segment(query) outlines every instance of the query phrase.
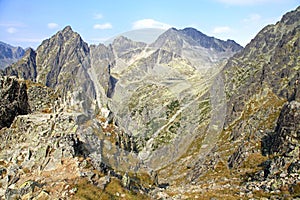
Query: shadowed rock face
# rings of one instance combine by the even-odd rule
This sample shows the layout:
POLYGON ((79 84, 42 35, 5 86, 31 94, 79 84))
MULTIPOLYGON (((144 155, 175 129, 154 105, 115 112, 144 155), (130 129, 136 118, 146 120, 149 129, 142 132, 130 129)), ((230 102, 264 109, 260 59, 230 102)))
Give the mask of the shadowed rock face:
MULTIPOLYGON (((280 115, 278 119, 277 124, 275 131, 275 135, 273 136, 272 145, 270 145, 272 149, 271 150, 272 152, 287 155, 298 147, 299 142, 300 138, 300 102, 294 101, 287 103, 283 106, 280 115)), ((296 155, 296 156, 300 156, 300 155, 296 155)))
POLYGON ((0 77, 0 129, 4 127, 9 127, 17 115, 24 115, 29 113, 30 112, 30 108, 28 103, 28 99, 26 89, 26 85, 23 83, 17 82, 19 81, 15 78, 7 77, 0 77))

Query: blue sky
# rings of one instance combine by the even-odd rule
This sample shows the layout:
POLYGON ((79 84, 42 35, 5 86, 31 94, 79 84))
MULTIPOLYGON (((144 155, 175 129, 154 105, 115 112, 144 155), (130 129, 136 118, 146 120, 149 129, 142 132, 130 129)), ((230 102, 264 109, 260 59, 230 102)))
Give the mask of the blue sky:
POLYGON ((110 1, 106 0, 87 0, 83 1, 75 0, 0 0, 0 41, 16 46, 29 47, 35 48, 45 39, 50 37, 58 31, 62 29, 67 25, 71 25, 74 31, 78 32, 86 42, 96 44, 101 43, 113 36, 135 29, 146 28, 161 28, 166 29, 170 27, 180 28, 193 27, 207 35, 216 37, 222 39, 232 39, 244 46, 267 24, 275 23, 287 12, 293 10, 300 5, 300 0, 177 0, 121 0, 114 0, 110 1))

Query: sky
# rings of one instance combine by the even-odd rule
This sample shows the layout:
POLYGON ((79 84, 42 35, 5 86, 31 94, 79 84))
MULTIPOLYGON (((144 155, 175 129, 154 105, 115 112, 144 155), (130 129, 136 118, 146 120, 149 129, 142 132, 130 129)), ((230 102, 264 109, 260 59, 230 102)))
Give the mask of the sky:
POLYGON ((194 27, 203 33, 223 40, 232 39, 244 46, 251 41, 258 32, 265 26, 269 24, 273 24, 280 20, 283 14, 297 8, 300 4, 300 0, 125 0, 79 0, 0 0, 0 41, 16 46, 37 48, 43 40, 49 38, 64 27, 70 25, 72 29, 80 34, 84 41, 90 44, 96 44, 104 42, 116 35, 136 29, 151 28, 167 29, 173 27, 180 29, 187 27, 194 27))

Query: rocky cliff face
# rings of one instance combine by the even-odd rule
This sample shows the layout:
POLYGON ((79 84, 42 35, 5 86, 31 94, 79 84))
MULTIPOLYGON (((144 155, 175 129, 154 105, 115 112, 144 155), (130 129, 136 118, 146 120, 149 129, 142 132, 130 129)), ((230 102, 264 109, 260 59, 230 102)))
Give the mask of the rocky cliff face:
POLYGON ((16 62, 24 55, 25 51, 25 50, 20 47, 14 47, 5 43, 1 42, 0 43, 0 70, 3 69, 4 69, 13 63, 16 62))
POLYGON ((271 93, 273 93, 279 98, 289 100, 294 100, 298 98, 299 84, 298 85, 299 77, 298 54, 300 50, 299 47, 299 11, 297 10, 287 14, 275 25, 270 25, 266 27, 253 39, 251 43, 247 45, 242 53, 237 55, 229 61, 224 70, 224 74, 227 80, 227 94, 230 100, 228 104, 228 122, 232 121, 235 117, 244 107, 245 100, 264 89, 265 90, 269 89, 271 93))
POLYGON ((299 195, 299 172, 300 168, 299 155, 299 129, 300 131, 299 123, 300 103, 296 101, 292 101, 284 104, 281 111, 274 131, 263 137, 262 142, 262 151, 264 155, 269 155, 269 159, 265 160, 264 162, 260 163, 261 169, 248 174, 248 181, 245 183, 246 187, 246 193, 251 193, 252 191, 248 189, 251 188, 268 193, 273 192, 274 196, 280 197, 281 196, 288 196, 295 197, 299 195))
MULTIPOLYGON (((299 122, 300 118, 300 102, 296 101, 292 101, 285 104, 282 109, 279 117, 277 121, 277 125, 275 129, 275 133, 272 137, 274 138, 269 142, 273 145, 270 145, 271 154, 272 153, 276 153, 280 155, 284 155, 287 156, 292 153, 291 152, 295 151, 299 151, 298 149, 298 145, 300 130, 300 126, 299 122)), ((300 152, 296 152, 293 154, 294 158, 298 159, 299 158, 299 154, 300 152)))
MULTIPOLYGON (((245 148, 244 140, 254 133, 256 139, 251 140, 257 142, 268 132, 274 131, 276 126, 276 122, 284 102, 294 100, 299 101, 298 95, 299 87, 299 66, 298 62, 299 58, 299 34, 300 28, 299 7, 298 9, 285 15, 277 24, 267 26, 248 44, 243 52, 234 56, 227 64, 224 69, 224 74, 227 84, 225 85, 228 100, 227 107, 227 118, 225 126, 230 134, 232 139, 245 148)), ((239 157, 235 162, 234 156, 230 159, 231 166, 239 166, 243 160, 247 159, 244 153, 255 147, 249 145, 249 149, 245 149, 242 151, 237 150, 239 157)))
POLYGON ((15 78, 7 77, 3 76, 5 77, 0 76, 0 100, 0 105, 1 109, 0 118, 0 129, 4 127, 9 127, 17 115, 24 115, 29 113, 30 112, 30 108, 28 103, 28 99, 26 90, 26 86, 24 83, 20 82, 15 78))
POLYGON ((75 101, 72 105, 76 106, 76 102, 83 102, 78 107, 87 113, 90 112, 90 105, 95 99, 95 87, 88 74, 88 69, 90 66, 89 53, 89 47, 81 38, 78 33, 73 32, 70 26, 67 27, 48 40, 46 40, 38 47, 36 61, 38 74, 37 75, 37 81, 42 83, 49 87, 54 88, 59 91, 67 100, 68 96, 75 101))

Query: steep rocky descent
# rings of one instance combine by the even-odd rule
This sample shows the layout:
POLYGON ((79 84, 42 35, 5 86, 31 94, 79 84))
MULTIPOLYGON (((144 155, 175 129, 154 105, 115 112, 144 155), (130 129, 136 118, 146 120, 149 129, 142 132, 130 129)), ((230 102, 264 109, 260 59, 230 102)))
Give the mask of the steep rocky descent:
POLYGON ((26 84, 19 82, 16 78, 3 76, 5 77, 0 76, 0 106, 1 110, 0 115, 0 130, 4 127, 9 127, 17 115, 24 115, 29 113, 30 111, 30 106, 29 108, 27 93, 26 89, 26 84))
POLYGON ((225 89, 228 101, 227 106, 227 118, 225 122, 226 133, 230 138, 233 151, 228 160, 229 167, 234 168, 238 168, 255 154, 248 154, 253 151, 259 155, 260 145, 258 145, 266 133, 274 131, 278 117, 284 102, 294 100, 299 101, 299 83, 300 75, 299 71, 300 33, 300 7, 295 10, 286 14, 282 18, 277 24, 267 26, 246 46, 244 50, 233 57, 226 65, 223 72, 226 82, 225 89))
POLYGON ((262 152, 265 154, 271 156, 266 161, 259 163, 262 169, 249 174, 248 176, 248 180, 245 184, 245 191, 249 193, 249 188, 256 188, 256 190, 260 190, 266 193, 272 192, 279 196, 286 196, 297 197, 299 194, 299 184, 300 160, 299 142, 300 126, 299 122, 300 118, 300 103, 296 101, 292 101, 284 104, 277 122, 276 129, 264 137, 262 141, 262 152))
MULTIPOLYGON (((114 165, 121 165, 126 170, 133 166, 137 165, 139 161, 135 158, 131 158, 127 155, 133 145, 128 137, 124 142, 122 134, 117 128, 112 125, 106 128, 102 117, 100 116, 91 120, 83 113, 79 113, 75 110, 50 88, 40 84, 29 81, 26 81, 29 105, 25 106, 32 108, 33 113, 25 115, 16 116, 12 124, 9 128, 4 127, 0 131, 0 138, 2 142, 0 146, 0 183, 2 187, 0 189, 0 196, 6 199, 21 198, 35 198, 39 199, 42 196, 46 198, 67 198, 76 197, 80 199, 84 196, 94 199, 110 197, 114 197, 120 193, 125 198, 132 199, 131 191, 140 198, 147 198, 143 193, 149 190, 149 183, 153 184, 147 170, 138 172, 144 174, 126 176, 130 183, 125 186, 132 191, 123 189, 121 182, 124 172, 114 169, 120 169, 114 165), (95 194, 84 194, 91 190, 95 191, 95 194), (122 147, 122 149, 118 148, 117 141, 122 147), (144 176, 143 183, 140 179, 144 176), (121 150, 126 148, 127 152, 121 150)), ((9 111, 6 107, 2 107, 2 110, 9 111)), ((22 95, 27 96, 26 89, 22 95)), ((5 80, 10 78, 4 77, 5 80)), ((18 81, 14 77, 13 80, 18 81)))
MULTIPOLYGON (((94 199, 109 195, 112 197, 116 196, 116 191, 119 191, 129 199, 133 198, 129 191, 122 189, 121 182, 122 176, 122 172, 116 172, 104 163, 101 153, 101 149, 92 150, 93 142, 99 147, 103 148, 104 143, 97 138, 96 133, 91 133, 83 136, 78 130, 80 124, 87 122, 85 117, 80 113, 64 112, 60 109, 51 113, 43 113, 38 112, 28 115, 17 116, 12 125, 9 129, 5 128, 0 130, 0 138, 3 141, 0 146, 0 181, 1 185, 0 192, 0 196, 6 199, 21 198, 35 198, 40 199, 42 194, 46 199, 61 198, 70 199, 74 196, 81 200, 83 196, 94 199), (90 140, 90 143, 83 143, 80 137, 90 140), (95 194, 83 194, 90 192, 95 190, 95 194), (106 188, 107 186, 113 189, 106 188)), ((135 189, 135 195, 147 198, 139 192, 144 189, 140 190, 140 182, 131 181, 131 185, 135 184, 139 189, 135 189)), ((89 131, 86 124, 85 132, 89 131)), ((99 127, 99 133, 102 129, 99 127)))
MULTIPOLYGON (((171 180, 172 185, 182 184, 186 183, 186 187, 168 187, 167 192, 179 194, 174 196, 179 198, 183 196, 193 198, 197 196, 205 198, 211 197, 228 198, 258 198, 262 196, 276 198, 292 198, 299 195, 299 175, 296 174, 299 167, 298 135, 299 131, 299 80, 300 76, 299 71, 300 48, 299 44, 300 38, 300 6, 295 11, 289 12, 276 24, 265 27, 245 48, 230 59, 225 66, 222 72, 224 79, 227 102, 227 113, 224 128, 214 148, 205 158, 195 159, 192 153, 186 155, 175 164, 160 171, 159 175, 166 180, 171 180), (270 145, 274 146, 271 151, 267 150, 270 145), (270 157, 265 156, 268 151, 270 157), (180 167, 181 163, 185 167, 180 167)), ((189 150, 197 154, 197 145, 202 142, 199 138, 189 150)))
POLYGON ((296 101, 291 101, 293 102, 286 103, 283 107, 277 122, 277 125, 275 130, 275 134, 270 142, 271 142, 271 152, 269 153, 276 153, 280 155, 288 156, 292 151, 299 151, 294 154, 295 159, 300 159, 299 145, 300 133, 300 102, 296 101))
POLYGON ((244 50, 233 57, 226 65, 223 72, 226 82, 225 88, 228 100, 227 107, 227 118, 225 123, 226 133, 228 134, 232 144, 235 144, 235 153, 230 157, 229 162, 231 167, 237 167, 242 165, 242 163, 247 161, 251 155, 248 151, 257 152, 261 150, 259 145, 257 145, 266 133, 274 131, 276 127, 276 123, 283 105, 287 101, 299 100, 299 94, 300 85, 298 84, 300 77, 299 69, 300 37, 300 6, 295 10, 284 15, 280 21, 274 25, 270 25, 266 27, 246 46, 244 50))
POLYGON ((24 55, 25 51, 25 50, 20 47, 14 47, 5 43, 1 42, 0 43, 0 69, 4 69, 13 63, 17 61, 24 55))
POLYGON ((223 72, 227 82, 226 89, 228 97, 228 116, 227 125, 235 119, 240 116, 242 110, 244 110, 246 101, 263 89, 269 88, 271 92, 280 98, 288 100, 299 100, 299 83, 300 75, 299 70, 300 36, 300 7, 298 9, 287 14, 275 25, 270 25, 266 27, 246 46, 244 50, 233 57, 226 65, 223 72))

